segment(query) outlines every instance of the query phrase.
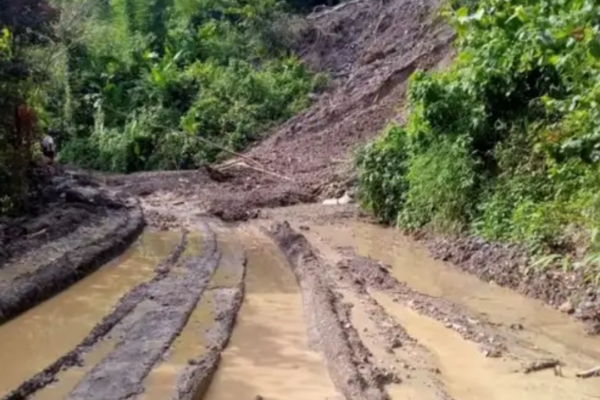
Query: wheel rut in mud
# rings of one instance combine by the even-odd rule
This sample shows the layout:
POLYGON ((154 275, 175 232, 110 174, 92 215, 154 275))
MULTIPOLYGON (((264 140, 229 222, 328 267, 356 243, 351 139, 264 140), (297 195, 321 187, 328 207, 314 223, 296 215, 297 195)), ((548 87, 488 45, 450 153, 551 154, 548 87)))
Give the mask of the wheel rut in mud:
POLYGON ((310 217, 324 211, 316 207, 276 210, 271 218, 235 226, 208 219, 189 219, 180 230, 165 232, 146 231, 129 251, 60 294, 0 326, 0 351, 16 371, 7 371, 0 380, 2 399, 198 399, 211 400, 256 399, 406 399, 508 399, 528 392, 528 399, 592 398, 600 389, 598 380, 574 378, 577 371, 590 368, 597 356, 597 338, 582 337, 580 327, 563 315, 501 288, 486 288, 487 302, 479 299, 486 284, 426 257, 397 233, 355 222, 345 222, 334 208, 321 224, 310 217), (563 361, 563 378, 548 372, 523 374, 523 366, 548 357, 563 361), (522 312, 500 310, 518 304, 522 312), (27 330, 33 331, 33 337, 18 334, 27 330))

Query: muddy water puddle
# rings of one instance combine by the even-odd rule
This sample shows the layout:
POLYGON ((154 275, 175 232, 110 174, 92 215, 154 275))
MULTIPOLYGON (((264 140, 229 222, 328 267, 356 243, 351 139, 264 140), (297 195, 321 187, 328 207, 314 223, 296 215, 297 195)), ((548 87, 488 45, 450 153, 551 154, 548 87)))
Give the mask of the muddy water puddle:
POLYGON ((261 396, 267 399, 288 400, 339 399, 320 356, 309 349, 301 295, 286 260, 273 243, 252 230, 240 233, 246 249, 247 262, 245 298, 232 336, 228 346, 223 353, 219 367, 203 400, 250 400, 261 396))
POLYGON ((63 292, 12 320, 0 326, 0 396, 5 394, 79 344, 97 323, 108 313, 121 297, 138 284, 148 280, 154 275, 154 268, 180 243, 181 234, 177 232, 146 232, 125 254, 75 284, 63 292))
MULTIPOLYGON (((235 240, 237 236, 233 230, 221 232, 218 236, 218 246, 221 256, 218 267, 211 278, 210 283, 188 320, 185 326, 163 358, 150 372, 143 382, 144 392, 140 395, 139 400, 162 400, 170 398, 173 394, 178 378, 188 365, 189 360, 201 357, 204 353, 208 344, 206 336, 216 325, 214 309, 215 293, 212 289, 232 286, 241 280, 243 271, 243 252, 240 247, 240 243, 235 240)), ((196 237, 190 234, 188 238, 188 243, 196 237)), ((197 243, 193 247, 198 247, 197 243)))
POLYGON ((113 350, 119 341, 114 338, 108 338, 101 341, 95 345, 93 350, 83 356, 83 366, 65 369, 57 377, 57 381, 47 386, 32 396, 31 400, 63 400, 67 398, 69 393, 74 389, 77 384, 90 370, 113 350))
POLYGON ((510 336, 516 343, 512 351, 524 356, 535 351, 550 353, 570 364, 585 369, 592 367, 600 357, 600 338, 585 335, 581 324, 536 300, 527 298, 507 289, 481 281, 476 277, 463 272, 457 268, 432 259, 426 250, 395 230, 363 223, 353 223, 346 226, 318 226, 311 229, 332 247, 352 247, 359 255, 372 258, 392 266, 391 272, 398 281, 403 282, 416 291, 432 296, 447 299, 476 313, 484 315, 492 322, 502 324, 502 334, 510 336), (519 322, 525 329, 521 331, 512 331, 506 327, 519 322))
POLYGON ((477 348, 475 343, 465 341, 455 332, 445 327, 443 323, 419 314, 409 308, 395 302, 387 295, 380 293, 372 293, 373 297, 406 329, 408 334, 415 338, 431 352, 434 361, 440 372, 440 378, 449 394, 459 400, 511 400, 515 399, 530 400, 597 399, 600 392, 600 381, 592 379, 581 380, 574 377, 575 369, 567 367, 563 368, 564 377, 555 376, 552 370, 542 371, 526 375, 522 373, 522 366, 517 362, 505 359, 500 360, 485 357, 477 348))
POLYGON ((148 375, 143 383, 144 389, 144 393, 138 398, 141 400, 162 400, 171 398, 174 392, 178 377, 188 365, 188 360, 200 356, 204 350, 205 343, 204 339, 204 335, 215 323, 214 316, 212 311, 213 305, 213 292, 207 290, 192 313, 185 327, 174 342, 162 361, 155 366, 148 375))

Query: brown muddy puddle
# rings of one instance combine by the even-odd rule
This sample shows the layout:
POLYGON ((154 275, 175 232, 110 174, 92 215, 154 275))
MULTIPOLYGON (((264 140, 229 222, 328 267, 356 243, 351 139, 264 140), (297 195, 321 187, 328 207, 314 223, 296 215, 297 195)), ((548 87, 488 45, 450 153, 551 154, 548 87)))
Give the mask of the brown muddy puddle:
POLYGON ((197 306, 192 313, 186 325, 177 338, 173 343, 165 356, 163 361, 158 363, 150 372, 143 382, 144 391, 139 398, 141 400, 162 400, 171 398, 174 392, 178 377, 188 365, 188 360, 198 357, 203 353, 205 344, 204 341, 204 333, 208 331, 214 324, 214 316, 212 312, 213 292, 207 291, 203 295, 197 306))
POLYGON ((241 235, 247 252, 246 293, 229 345, 223 353, 219 367, 203 400, 250 400, 261 396, 266 399, 279 400, 339 399, 319 354, 309 349, 302 299, 294 277, 284 257, 272 242, 250 228, 241 235))
MULTIPOLYGON (((108 313, 121 297, 138 284, 151 279, 154 274, 154 268, 169 255, 182 238, 180 232, 145 232, 136 244, 119 257, 54 297, 1 326, 0 331, 0 397, 16 387, 25 380, 46 367, 58 358, 79 344, 97 323, 108 313)), ((36 398, 45 399, 44 390, 36 398)), ((108 342, 104 347, 112 348, 108 342)), ((93 353, 90 358, 95 358, 93 353)))
MULTIPOLYGON (((205 336, 215 325, 215 316, 213 311, 214 293, 210 288, 232 286, 240 279, 234 273, 243 269, 234 263, 242 261, 235 259, 233 245, 240 245, 233 240, 218 240, 218 245, 221 256, 218 267, 211 278, 211 281, 189 318, 185 326, 164 356, 162 361, 154 366, 142 384, 144 391, 139 397, 140 400, 164 400, 172 397, 178 378, 188 365, 189 360, 198 358, 204 354, 207 343, 205 336)), ((187 242, 194 241, 193 248, 199 248, 199 234, 189 234, 187 242)), ((221 239, 225 236, 234 238, 233 232, 229 231, 217 237, 221 239)), ((199 255, 185 251, 183 255, 199 255)))
POLYGON ((520 366, 509 365, 507 361, 486 358, 477 351, 476 345, 464 341, 455 333, 436 321, 422 316, 395 303, 383 301, 386 310, 400 320, 410 334, 433 351, 438 353, 440 364, 449 370, 453 367, 454 374, 447 373, 445 381, 457 399, 507 399, 511 397, 527 399, 560 399, 568 398, 577 399, 600 398, 600 379, 580 380, 573 378, 574 372, 594 367, 600 359, 600 338, 586 336, 581 324, 538 301, 526 298, 514 292, 480 280, 440 261, 433 260, 426 250, 395 230, 362 223, 353 223, 346 226, 313 226, 310 230, 332 247, 352 247, 360 255, 381 261, 392 266, 391 272, 397 280, 422 293, 447 299, 476 313, 484 315, 492 322, 501 324, 500 333, 509 338, 509 352, 525 360, 533 356, 551 356, 565 362, 565 377, 559 378, 547 371, 529 375, 511 372, 520 366), (521 331, 512 331, 506 327, 518 322, 525 328, 521 331))
POLYGON ((597 399, 600 392, 600 385, 596 379, 582 380, 574 377, 576 370, 568 366, 563 368, 564 377, 556 376, 552 369, 526 375, 522 373, 522 365, 516 361, 504 359, 500 360, 485 357, 478 349, 476 344, 462 339, 458 333, 445 327, 443 323, 421 315, 407 307, 395 303, 389 296, 381 293, 372 293, 373 297, 406 329, 408 334, 416 339, 429 350, 437 367, 440 371, 440 378, 449 394, 459 400, 512 400, 516 399, 531 400, 597 399))

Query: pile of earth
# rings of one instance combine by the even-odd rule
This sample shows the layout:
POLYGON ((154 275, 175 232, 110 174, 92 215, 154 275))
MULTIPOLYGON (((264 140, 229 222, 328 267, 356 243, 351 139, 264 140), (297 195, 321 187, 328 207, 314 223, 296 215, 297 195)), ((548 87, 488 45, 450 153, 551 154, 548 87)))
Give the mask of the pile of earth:
POLYGON ((452 30, 434 17, 437 5, 435 1, 399 0, 383 2, 361 0, 350 2, 304 17, 295 23, 298 28, 298 38, 295 47, 297 53, 314 70, 328 73, 331 78, 330 86, 325 92, 317 95, 311 107, 269 132, 265 132, 266 139, 244 154, 236 156, 210 170, 169 173, 160 172, 135 174, 128 176, 103 176, 104 182, 129 193, 141 196, 153 207, 159 207, 160 202, 177 203, 181 201, 175 193, 193 206, 196 212, 214 215, 226 220, 244 220, 257 216, 260 209, 313 202, 327 197, 339 197, 355 183, 352 174, 352 151, 377 135, 390 120, 401 118, 400 106, 404 101, 408 78, 414 70, 441 67, 451 58, 452 30))
POLYGON ((66 172, 60 168, 50 170, 45 166, 32 169, 31 194, 27 202, 26 212, 17 217, 1 217, 0 222, 0 323, 20 313, 59 292, 124 250, 137 237, 144 227, 143 212, 138 202, 134 199, 118 195, 100 187, 95 183, 80 175, 66 172))

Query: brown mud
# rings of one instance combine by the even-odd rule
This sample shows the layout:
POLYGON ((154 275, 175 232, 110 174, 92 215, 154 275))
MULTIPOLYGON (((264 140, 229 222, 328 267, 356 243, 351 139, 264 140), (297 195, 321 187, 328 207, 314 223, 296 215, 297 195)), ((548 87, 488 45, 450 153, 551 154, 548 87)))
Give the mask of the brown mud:
POLYGON ((74 347, 83 340, 92 328, 106 315, 122 296, 139 284, 152 278, 156 264, 169 255, 181 240, 181 234, 176 232, 165 234, 154 232, 145 232, 137 243, 121 256, 96 272, 84 278, 66 290, 6 323, 0 330, 0 351, 3 363, 13 366, 3 372, 0 381, 0 393, 5 393, 51 363, 57 358, 74 347), (26 364, 20 361, 24 359, 29 360, 26 364))
POLYGON ((61 177, 53 190, 55 191, 56 203, 48 205, 48 212, 40 215, 20 218, 5 225, 0 224, 0 237, 3 241, 3 250, 0 260, 0 324, 56 294, 79 280, 125 250, 141 232, 145 224, 142 209, 136 201, 129 199, 122 200, 105 191, 90 187, 78 186, 74 179, 61 177), (17 254, 20 249, 30 249, 22 254, 17 254))
MULTIPOLYGON (((576 317, 597 321, 597 293, 586 289, 580 297, 579 281, 557 274, 527 275, 519 250, 478 242, 427 239, 434 255, 459 266, 432 259, 425 248, 399 232, 374 225, 355 205, 305 205, 353 190, 351 151, 376 136, 389 120, 403 120, 402 104, 410 74, 417 69, 443 68, 451 57, 452 31, 436 17, 437 1, 397 0, 383 1, 354 0, 295 21, 300 37, 296 50, 313 69, 330 72, 332 85, 307 110, 268 133, 269 137, 238 158, 198 171, 148 172, 126 176, 91 173, 61 173, 40 186, 36 202, 25 217, 0 221, 0 321, 28 311, 0 326, 0 337, 18 345, 12 325, 36 315, 48 316, 45 328, 35 327, 31 340, 41 346, 38 360, 30 352, 22 353, 19 375, 0 374, 0 397, 8 399, 203 399, 207 400, 402 399, 594 399, 600 392, 600 379, 578 379, 579 373, 596 367, 600 356, 598 338, 584 335, 583 325, 529 296, 556 305, 571 299, 576 317), (48 351, 36 336, 45 329, 57 338, 72 325, 62 319, 69 312, 59 299, 77 298, 78 281, 127 247, 141 230, 144 221, 179 243, 167 257, 168 249, 122 276, 112 292, 94 300, 96 311, 57 347, 48 351), (549 370, 526 374, 528 365, 547 359, 560 360, 562 377, 549 370), (39 303, 62 290, 61 296, 39 303)), ((115 265, 126 265, 122 256, 78 284, 99 280, 115 265)), ((87 315, 84 306, 72 315, 87 315)))
MULTIPOLYGON (((430 260, 426 251, 406 237, 402 239, 399 233, 376 227, 363 227, 342 223, 335 226, 311 225, 306 235, 318 250, 316 258, 328 260, 329 287, 351 304, 356 316, 373 316, 373 323, 361 323, 369 331, 378 330, 378 339, 386 342, 375 359, 383 360, 382 350, 395 355, 400 364, 408 365, 410 379, 422 397, 428 393, 433 398, 513 398, 521 393, 528 393, 528 399, 545 398, 565 398, 592 399, 600 389, 600 382, 579 380, 576 376, 578 372, 589 368, 597 363, 599 339, 582 336, 582 327, 565 316, 539 303, 497 286, 492 287, 443 263, 430 260), (553 373, 541 373, 530 379, 525 374, 526 366, 541 359, 558 359, 562 365, 562 376, 557 378, 553 373), (398 349, 406 350, 411 347, 409 359, 398 349), (337 242, 342 242, 352 249, 337 247, 337 242), (431 374, 431 369, 440 371, 440 375, 431 374)), ((396 394, 407 393, 405 379, 393 362, 389 361, 381 376, 387 378, 387 390, 392 399, 396 394)), ((289 218, 297 227, 306 222, 302 215, 287 209, 289 218)), ((351 326, 361 326, 359 317, 355 317, 351 326)), ((369 348, 369 336, 362 339, 369 348)), ((321 212, 314 206, 312 215, 321 212)))
POLYGON ((301 293, 291 269, 285 257, 274 243, 257 229, 246 227, 240 231, 240 238, 246 247, 247 261, 244 301, 231 340, 222 355, 219 367, 205 396, 204 400, 234 400, 259 396, 268 399, 332 399, 338 396, 317 351, 311 350, 306 333, 306 324, 301 293))
POLYGON ((56 381, 58 377, 68 369, 82 367, 86 354, 94 351, 98 344, 104 340, 111 338, 111 331, 144 299, 153 283, 161 280, 179 258, 186 247, 186 236, 183 234, 181 243, 177 246, 169 256, 157 264, 155 277, 149 282, 142 283, 135 287, 121 298, 109 314, 103 317, 77 346, 70 350, 43 369, 23 382, 18 387, 2 397, 3 400, 16 399, 26 399, 56 381))
POLYGON ((514 245, 493 244, 477 238, 443 238, 427 236, 424 240, 434 257, 451 263, 485 281, 509 288, 529 297, 539 299, 556 308, 560 308, 586 324, 586 331, 590 334, 600 334, 600 292, 594 285, 587 283, 580 271, 570 272, 565 272, 559 269, 544 271, 527 268, 530 262, 526 252, 514 245))

